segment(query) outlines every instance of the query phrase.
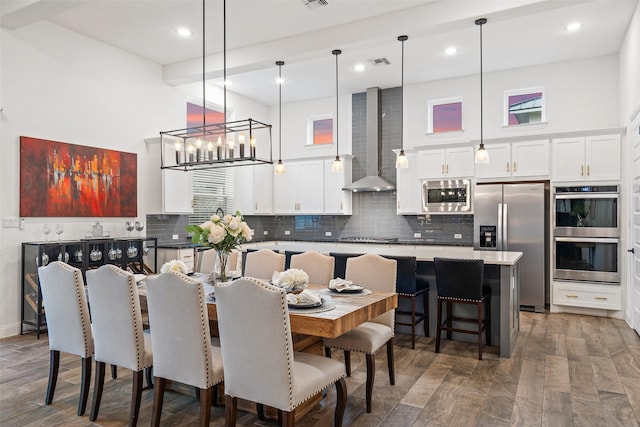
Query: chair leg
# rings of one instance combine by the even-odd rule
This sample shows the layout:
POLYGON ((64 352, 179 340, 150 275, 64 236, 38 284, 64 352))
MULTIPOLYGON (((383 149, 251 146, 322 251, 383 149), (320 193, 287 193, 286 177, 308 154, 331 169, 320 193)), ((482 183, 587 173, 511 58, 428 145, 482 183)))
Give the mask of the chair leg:
POLYGON ((216 407, 217 407, 218 403, 218 384, 217 384, 212 387, 212 399, 211 406, 216 407))
POLYGON ((436 353, 440 353, 440 344, 442 325, 442 305, 443 301, 439 298, 437 301, 437 310, 436 337, 436 342, 435 351, 436 353))
POLYGON ((259 420, 264 421, 266 418, 264 414, 264 405, 260 403, 256 403, 256 409, 257 415, 259 420))
POLYGON ((117 366, 113 364, 111 364, 111 376, 113 380, 117 379, 117 366))
POLYGON ((154 427, 158 427, 160 425, 160 421, 163 403, 164 392, 166 385, 166 381, 164 378, 154 377, 154 399, 153 404, 151 425, 154 427))
POLYGON ((147 386, 149 389, 153 388, 153 368, 152 366, 145 369, 145 374, 146 378, 147 386))
POLYGON ((334 418, 334 427, 341 427, 346 406, 347 402, 347 391, 345 379, 341 378, 335 382, 336 392, 336 406, 334 418))
POLYGON ((453 305, 451 302, 447 301, 446 303, 447 309, 446 317, 447 321, 447 338, 448 340, 452 340, 452 330, 451 330, 453 326, 452 320, 453 314, 453 305))
POLYGON ((129 426, 136 427, 139 414, 142 393, 144 380, 144 370, 139 371, 133 372, 133 376, 132 380, 133 384, 132 391, 132 398, 130 411, 129 426))
POLYGON ((429 337, 430 330, 429 325, 430 327, 429 320, 429 291, 427 290, 423 292, 423 313, 424 317, 423 324, 425 337, 429 337))
POLYGON ((208 427, 210 422, 211 414, 212 390, 214 386, 208 388, 200 390, 200 427, 208 427))
POLYGON ((485 299, 485 327, 486 345, 489 346, 491 345, 491 298, 490 296, 485 299))
POLYGON ((57 382, 58 371, 59 369, 60 352, 56 350, 50 350, 50 363, 49 376, 47 390, 45 400, 45 405, 49 405, 52 402, 57 382))
POLYGON ((237 398, 225 394, 225 416, 226 424, 225 422, 226 427, 235 427, 237 418, 237 398))
POLYGON ((477 359, 482 360, 482 331, 483 327, 482 312, 482 303, 478 303, 477 306, 477 332, 478 354, 479 358, 477 359))
POLYGON ((394 356, 394 338, 392 337, 386 344, 388 369, 390 384, 395 386, 395 379, 394 356))
POLYGON ((367 373, 366 382, 366 409, 367 413, 372 413, 372 397, 373 385, 375 377, 375 354, 366 354, 366 369, 367 373))
POLYGON ((282 418, 281 427, 293 427, 294 425, 295 414, 295 410, 291 411, 282 411, 282 418))
POLYGON ((411 299, 411 329, 412 349, 415 349, 415 327, 416 323, 415 319, 416 309, 416 303, 415 305, 416 299, 414 294, 410 299, 411 299))
POLYGON ((90 385, 91 377, 91 371, 92 357, 82 358, 81 391, 80 399, 77 412, 79 416, 84 415, 86 408, 87 404, 90 385))
POLYGON ((91 422, 97 419, 103 390, 105 371, 105 363, 96 361, 95 375, 94 390, 92 405, 89 418, 91 422))
POLYGON ((330 347, 324 347, 325 358, 326 357, 331 358, 332 356, 332 352, 330 347))
POLYGON ((345 350, 344 353, 344 360, 347 378, 351 376, 351 370, 350 355, 350 351, 345 350))

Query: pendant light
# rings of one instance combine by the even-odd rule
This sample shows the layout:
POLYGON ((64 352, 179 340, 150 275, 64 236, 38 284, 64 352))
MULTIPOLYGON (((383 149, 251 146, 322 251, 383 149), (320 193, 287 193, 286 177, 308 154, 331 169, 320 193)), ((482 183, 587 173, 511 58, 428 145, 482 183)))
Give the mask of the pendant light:
POLYGON ((409 165, 407 156, 405 155, 403 143, 403 137, 404 129, 403 125, 404 107, 404 46, 404 42, 408 39, 408 35, 402 35, 398 37, 398 41, 400 41, 402 45, 401 74, 401 100, 402 110, 400 123, 401 125, 401 137, 400 135, 401 148, 400 152, 396 160, 396 168, 408 168, 409 165))
POLYGON ((343 164, 340 158, 339 153, 339 126, 338 128, 339 120, 339 108, 338 85, 338 57, 343 51, 336 49, 331 52, 335 55, 335 59, 336 67, 335 65, 336 85, 336 113, 335 117, 336 129, 335 135, 336 147, 336 157, 332 165, 332 172, 339 172, 343 171, 343 164))
POLYGON ((477 151, 476 150, 475 161, 477 163, 489 163, 489 154, 484 145, 483 138, 483 54, 482 27, 487 21, 486 17, 475 20, 475 24, 479 26, 480 30, 480 145, 477 151))
POLYGON ((279 129, 279 159, 275 167, 275 174, 281 175, 286 172, 286 168, 281 159, 281 153, 282 119, 282 86, 283 82, 282 77, 282 65, 284 65, 284 61, 276 61, 279 71, 278 83, 279 89, 279 129))

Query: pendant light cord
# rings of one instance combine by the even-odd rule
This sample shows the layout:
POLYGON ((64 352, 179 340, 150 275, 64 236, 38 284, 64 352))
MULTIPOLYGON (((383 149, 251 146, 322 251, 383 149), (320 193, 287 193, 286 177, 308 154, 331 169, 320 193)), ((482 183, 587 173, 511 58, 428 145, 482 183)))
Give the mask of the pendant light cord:
MULTIPOLYGON (((227 47, 226 36, 226 0, 223 0, 223 108, 224 122, 227 123, 227 86, 227 52, 226 45, 227 47)), ((226 136, 227 130, 225 125, 225 144, 226 142, 226 136)))
POLYGON ((398 40, 401 41, 402 46, 401 55, 401 96, 402 106, 401 104, 402 109, 400 121, 401 129, 401 134, 400 138, 401 144, 401 152, 405 151, 404 150, 403 140, 404 128, 403 124, 404 120, 404 104, 403 106, 404 100, 404 43, 409 37, 405 35, 400 35, 402 36, 398 36, 398 40))
POLYGON ((276 64, 279 68, 279 78, 278 82, 279 86, 279 162, 281 162, 281 145, 282 125, 282 83, 283 85, 282 76, 282 65, 284 65, 284 61, 277 61, 276 64))
POLYGON ((480 149, 484 149, 483 134, 483 29, 483 25, 487 22, 487 18, 480 18, 475 21, 475 25, 479 25, 480 29, 480 99, 481 103, 480 108, 480 114, 481 118, 480 125, 480 149))
POLYGON ((205 45, 206 41, 205 34, 205 6, 206 0, 203 0, 202 9, 202 58, 203 56, 202 63, 202 88, 203 110, 203 127, 207 126, 206 125, 206 100, 205 77, 205 45))
POLYGON ((336 87, 336 121, 335 119, 336 125, 336 160, 340 159, 339 158, 339 102, 339 98, 338 75, 338 57, 342 52, 341 50, 337 49, 332 51, 332 54, 334 54, 336 59, 335 62, 336 87))

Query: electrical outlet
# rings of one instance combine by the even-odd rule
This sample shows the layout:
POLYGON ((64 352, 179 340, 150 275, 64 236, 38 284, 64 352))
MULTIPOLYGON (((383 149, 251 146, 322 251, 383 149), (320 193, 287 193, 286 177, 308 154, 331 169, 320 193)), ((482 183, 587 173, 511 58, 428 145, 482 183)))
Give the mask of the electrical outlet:
POLYGON ((264 230, 263 233, 264 236, 267 236, 269 234, 268 230, 264 230))
POLYGON ((421 238, 421 233, 417 232, 415 233, 414 234, 414 238, 421 238))
POLYGON ((462 234, 460 233, 455 233, 454 235, 454 239, 462 239, 462 234))
POLYGON ((325 231, 325 235, 326 237, 330 237, 332 236, 332 232, 328 231, 326 233, 325 231))
POLYGON ((172 237, 173 240, 177 240, 179 239, 179 235, 177 234, 173 234, 172 237))
POLYGON ((284 233, 284 235, 290 235, 290 231, 289 230, 285 230, 284 233))

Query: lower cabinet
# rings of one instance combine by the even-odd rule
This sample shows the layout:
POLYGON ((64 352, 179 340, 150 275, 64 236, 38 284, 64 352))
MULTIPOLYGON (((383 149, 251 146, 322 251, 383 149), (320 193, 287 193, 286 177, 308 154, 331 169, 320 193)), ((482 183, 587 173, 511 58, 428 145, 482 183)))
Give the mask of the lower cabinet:
POLYGON ((46 311, 42 300, 37 268, 54 261, 62 261, 81 270, 84 274, 87 270, 94 269, 106 264, 111 264, 134 273, 153 273, 157 271, 157 260, 155 248, 157 244, 157 238, 107 239, 102 238, 73 241, 33 242, 22 242, 21 329, 20 333, 31 332, 36 332, 39 339, 40 332, 46 331, 46 311))
POLYGON ((572 282, 553 282, 552 303, 558 305, 580 307, 610 310, 622 310, 622 305, 621 286, 616 284, 603 284, 572 282))
POLYGON ((185 263, 187 267, 189 273, 194 271, 195 267, 195 253, 194 248, 158 248, 157 251, 158 261, 158 265, 161 266, 165 263, 174 260, 179 260, 185 263))

